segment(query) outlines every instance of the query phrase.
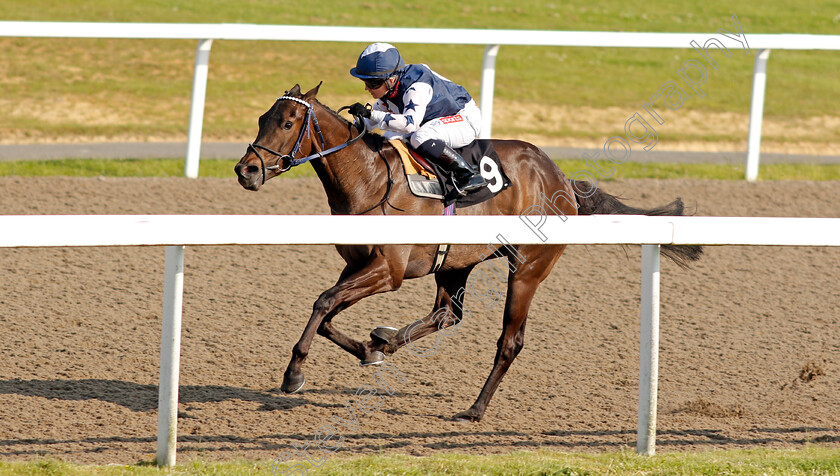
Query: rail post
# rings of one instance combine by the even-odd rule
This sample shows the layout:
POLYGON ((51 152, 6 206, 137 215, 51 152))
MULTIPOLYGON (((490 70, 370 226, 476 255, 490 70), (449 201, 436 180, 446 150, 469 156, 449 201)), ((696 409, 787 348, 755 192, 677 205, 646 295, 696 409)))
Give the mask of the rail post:
POLYGON ((159 389, 159 403, 157 453, 156 461, 158 466, 174 467, 176 460, 177 420, 178 402, 181 325, 183 293, 184 255, 185 246, 166 246, 161 341, 161 359, 159 389))
POLYGON ((656 425, 657 415, 658 371, 659 325, 660 259, 660 245, 642 245, 641 298, 640 355, 638 428, 637 435, 637 454, 653 455, 655 451, 656 425))
POLYGON ((213 39, 201 39, 199 43, 196 52, 190 115, 187 148, 185 163, 185 177, 192 178, 198 178, 203 121, 208 74, 209 55, 213 39))
POLYGON ((484 52, 482 70, 480 95, 480 107, 482 119, 481 126, 481 130, 478 137, 482 139, 491 139, 492 119, 495 80, 495 65, 500 45, 487 45, 484 52))
POLYGON ((752 92, 751 96, 750 117, 748 136, 747 155, 745 170, 745 177, 747 181, 753 181, 757 180, 759 169, 759 161, 764 102, 766 86, 766 72, 770 49, 759 49, 756 53, 754 64, 752 92))

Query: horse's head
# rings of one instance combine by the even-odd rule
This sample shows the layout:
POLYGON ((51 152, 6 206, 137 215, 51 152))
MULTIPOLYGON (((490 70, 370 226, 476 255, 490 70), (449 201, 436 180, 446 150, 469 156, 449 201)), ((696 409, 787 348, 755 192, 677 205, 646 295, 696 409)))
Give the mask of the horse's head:
POLYGON ((312 118, 312 102, 316 97, 320 84, 305 94, 301 94, 300 86, 296 84, 293 88, 278 99, 259 119, 259 130, 257 136, 235 168, 239 183, 248 190, 257 191, 264 182, 285 172, 292 166, 292 160, 298 152, 309 153, 313 134, 317 135, 316 131, 307 131, 312 118))

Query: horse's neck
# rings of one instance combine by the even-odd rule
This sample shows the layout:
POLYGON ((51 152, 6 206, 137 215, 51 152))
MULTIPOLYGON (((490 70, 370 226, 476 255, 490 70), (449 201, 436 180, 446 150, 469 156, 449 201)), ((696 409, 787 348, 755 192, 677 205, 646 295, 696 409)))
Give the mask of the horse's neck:
MULTIPOLYGON (((383 197, 388 178, 381 160, 377 157, 377 153, 371 150, 364 140, 360 140, 345 148, 322 158, 311 161, 313 166, 325 190, 331 210, 335 214, 359 214, 371 208, 383 197)), ((349 131, 346 123, 325 109, 319 108, 316 115, 327 142, 325 148, 333 147, 347 141, 351 134, 356 134, 355 127, 349 131)))

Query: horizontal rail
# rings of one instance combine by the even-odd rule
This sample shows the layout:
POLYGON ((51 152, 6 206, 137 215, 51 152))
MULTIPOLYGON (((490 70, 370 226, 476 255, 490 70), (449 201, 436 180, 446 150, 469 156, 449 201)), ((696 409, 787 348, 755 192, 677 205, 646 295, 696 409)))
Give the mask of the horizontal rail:
POLYGON ((283 215, 24 215, 0 217, 0 247, 125 246, 197 245, 368 244, 483 244, 498 243, 500 234, 508 244, 664 244, 820 246, 840 246, 840 218, 718 217, 685 217, 614 215, 578 216, 534 215, 512 216, 371 216, 283 215))
MULTIPOLYGON (((38 22, 21 21, 0 21, 0 36, 15 37, 110 38, 139 39, 203 39, 361 42, 370 42, 399 38, 400 43, 496 45, 668 48, 687 48, 691 41, 717 34, 716 32, 680 33, 527 30, 360 27, 291 25, 165 23, 38 22)), ((751 34, 748 38, 750 48, 765 49, 816 50, 840 50, 840 35, 784 34, 751 34)))
POLYGON ((500 243, 523 244, 642 244, 640 359, 637 453, 652 455, 655 451, 658 375, 660 244, 840 246, 840 218, 688 217, 660 217, 615 215, 573 216, 528 215, 518 216, 304 216, 158 215, 30 215, 26 216, 0 216, 0 247, 129 246, 166 245, 158 417, 157 464, 170 467, 176 463, 177 413, 185 245, 310 244, 495 244, 500 243))

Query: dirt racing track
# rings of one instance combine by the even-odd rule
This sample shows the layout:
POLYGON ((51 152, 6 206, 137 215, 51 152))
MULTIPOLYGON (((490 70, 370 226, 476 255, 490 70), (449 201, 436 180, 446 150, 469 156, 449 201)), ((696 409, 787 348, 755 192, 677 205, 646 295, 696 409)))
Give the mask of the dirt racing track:
MULTIPOLYGON (((501 326, 501 305, 491 309, 467 299, 468 318, 451 334, 419 342, 416 347, 436 350, 423 357, 404 350, 389 358, 391 395, 384 394, 377 406, 359 407, 355 393, 378 383, 373 373, 327 340, 317 336, 305 366, 307 382, 301 394, 283 395, 279 390, 283 372, 318 295, 336 281, 343 264, 331 246, 210 246, 187 248, 186 255, 179 418, 179 459, 275 458, 310 440, 327 424, 337 429, 338 455, 389 452, 423 455, 439 452, 494 453, 543 448, 568 451, 608 451, 635 448, 638 396, 640 247, 570 246, 538 291, 528 319, 525 347, 505 378, 481 423, 464 425, 446 419, 472 404, 489 372, 501 326)), ((840 248, 727 246, 707 248, 705 257, 688 271, 662 260, 658 451, 753 447, 800 447, 810 442, 840 446, 840 283, 840 248)), ((51 457, 82 463, 131 463, 154 458, 157 429, 157 395, 163 279, 164 247, 0 249, 0 459, 21 460, 51 457)), ((2 214, 328 214, 325 196, 317 179, 277 179, 255 194, 241 189, 234 179, 0 178, 2 214)), ((600 184, 640 207, 662 204, 680 195, 699 215, 840 217, 840 185, 836 182, 767 182, 659 180, 630 180, 600 184)), ((401 290, 363 300, 333 320, 340 329, 361 340, 377 325, 402 326, 429 313, 434 297, 433 278, 406 281, 401 290)))

